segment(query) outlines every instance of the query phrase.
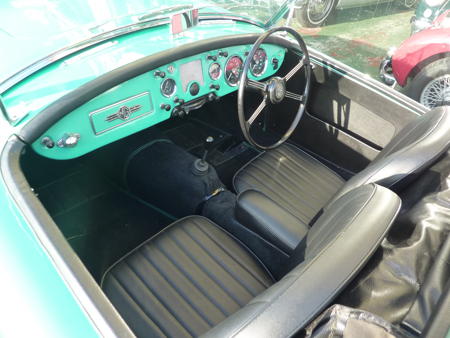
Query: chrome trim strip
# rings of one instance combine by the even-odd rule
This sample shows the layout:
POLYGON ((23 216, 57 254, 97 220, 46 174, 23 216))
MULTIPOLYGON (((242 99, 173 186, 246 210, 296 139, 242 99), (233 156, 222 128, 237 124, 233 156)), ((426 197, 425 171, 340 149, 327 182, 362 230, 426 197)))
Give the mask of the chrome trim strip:
POLYGON ((217 13, 213 13, 205 12, 206 13, 202 13, 199 17, 199 22, 205 21, 216 20, 229 20, 242 22, 249 23, 253 25, 255 25, 261 28, 266 28, 260 22, 246 18, 241 17, 228 14, 226 15, 218 15, 217 13))
POLYGON ((121 123, 118 124, 106 129, 99 131, 96 130, 93 119, 93 116, 103 111, 115 107, 113 106, 118 106, 129 101, 142 96, 147 95, 150 102, 150 106, 152 106, 152 103, 150 93, 146 91, 123 100, 109 105, 96 110, 89 113, 89 115, 90 123, 95 135, 100 135, 115 128, 130 122, 144 116, 146 116, 154 112, 154 109, 151 110, 147 112, 141 114, 137 116, 126 120, 121 123))

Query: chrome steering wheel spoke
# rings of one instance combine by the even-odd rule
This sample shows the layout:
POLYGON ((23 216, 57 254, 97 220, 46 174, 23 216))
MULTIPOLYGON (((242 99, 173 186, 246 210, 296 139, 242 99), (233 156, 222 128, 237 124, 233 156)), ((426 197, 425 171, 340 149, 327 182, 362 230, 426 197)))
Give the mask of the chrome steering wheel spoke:
POLYGON ((266 87, 266 84, 262 82, 257 81, 249 79, 247 79, 246 86, 246 88, 256 89, 259 90, 264 91, 266 87))
POLYGON ((284 79, 287 83, 304 65, 304 58, 301 58, 298 64, 293 67, 284 77, 284 79))
POLYGON ((265 96, 260 104, 255 110, 251 116, 246 122, 246 124, 250 127, 255 121, 267 105, 267 97, 265 96))
POLYGON ((297 94, 287 91, 285 93, 285 97, 288 98, 302 102, 303 102, 304 97, 302 96, 304 95, 297 94))

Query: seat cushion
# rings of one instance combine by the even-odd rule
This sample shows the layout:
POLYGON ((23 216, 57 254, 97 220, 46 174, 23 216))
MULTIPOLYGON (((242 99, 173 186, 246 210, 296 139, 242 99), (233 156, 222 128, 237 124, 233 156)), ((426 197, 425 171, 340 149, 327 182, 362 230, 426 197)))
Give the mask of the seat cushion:
POLYGON ((190 216, 174 223, 161 232, 145 242, 111 267, 102 280, 102 288, 127 323, 138 337, 154 337, 163 336, 180 337, 201 335, 247 304, 250 300, 273 284, 273 279, 260 262, 239 242, 206 218, 198 216, 190 216))
POLYGON ((277 148, 263 153, 245 166, 234 177, 234 188, 238 194, 250 189, 254 189, 261 192, 283 207, 305 224, 309 224, 314 217, 327 203, 340 188, 344 185, 345 181, 329 168, 305 152, 286 143, 277 148))

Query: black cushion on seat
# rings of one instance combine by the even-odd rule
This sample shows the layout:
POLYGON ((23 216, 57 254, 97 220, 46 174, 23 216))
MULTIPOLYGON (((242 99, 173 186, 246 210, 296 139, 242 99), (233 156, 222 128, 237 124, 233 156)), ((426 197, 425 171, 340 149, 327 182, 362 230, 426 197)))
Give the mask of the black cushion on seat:
POLYGON ((234 188, 238 194, 250 189, 256 190, 261 192, 283 207, 304 223, 308 224, 321 209, 345 183, 342 178, 310 155, 294 146, 286 143, 277 148, 263 153, 238 171, 234 178, 234 188))
POLYGON ((252 299, 273 284, 273 279, 259 261, 233 237, 207 219, 199 216, 193 216, 179 220, 146 242, 116 263, 105 275, 102 281, 102 287, 104 291, 137 336, 147 336, 151 337, 168 336, 174 337, 197 336, 207 331, 247 304, 252 299))
POLYGON ((311 225, 311 221, 323 207, 355 188, 370 183, 376 183, 395 190, 401 188, 424 170, 430 166, 450 147, 450 107, 438 107, 412 121, 399 132, 366 168, 346 182, 322 163, 314 159, 310 155, 291 145, 285 144, 273 150, 267 151, 243 167, 236 175, 234 181, 235 190, 239 193, 251 189, 260 191, 279 204, 305 223, 311 225))
POLYGON ((356 188, 330 204, 305 237, 302 256, 291 256, 288 263, 292 268, 283 278, 252 300, 244 307, 206 333, 204 337, 292 337, 322 311, 342 290, 366 263, 381 242, 400 210, 401 202, 397 195, 384 187, 371 184, 356 188))

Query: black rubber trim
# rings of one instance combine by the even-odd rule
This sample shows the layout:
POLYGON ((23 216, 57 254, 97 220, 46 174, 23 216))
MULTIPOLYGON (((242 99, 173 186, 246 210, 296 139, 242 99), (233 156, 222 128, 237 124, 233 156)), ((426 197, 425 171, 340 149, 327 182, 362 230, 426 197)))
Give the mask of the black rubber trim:
POLYGON ((134 335, 103 293, 98 285, 68 243, 61 232, 40 201, 33 192, 20 167, 20 157, 23 150, 26 145, 15 136, 11 136, 1 153, 0 164, 1 175, 11 196, 19 207, 29 226, 53 263, 56 269, 89 319, 101 336, 107 336, 111 334, 110 329, 117 337, 133 337, 134 335), (80 299, 75 287, 81 287, 90 301, 90 305, 80 299), (107 332, 97 323, 96 319, 99 315, 109 328, 107 332), (51 249, 46 245, 52 245, 51 249), (67 272, 73 276, 67 276, 67 272))
MULTIPOLYGON (((237 35, 224 36, 191 43, 147 56, 109 72, 83 85, 60 98, 51 104, 26 124, 21 130, 18 136, 26 143, 30 144, 34 142, 54 124, 78 107, 111 88, 151 70, 180 59, 211 50, 246 44, 253 44, 260 35, 258 34, 243 34, 237 35)), ((289 41, 280 37, 272 37, 265 42, 279 45, 283 47, 299 49, 289 41)))

